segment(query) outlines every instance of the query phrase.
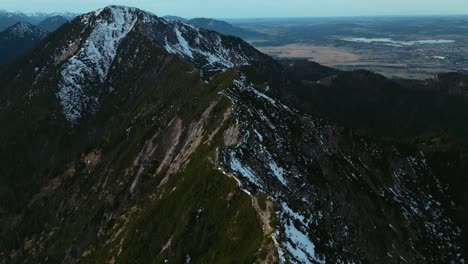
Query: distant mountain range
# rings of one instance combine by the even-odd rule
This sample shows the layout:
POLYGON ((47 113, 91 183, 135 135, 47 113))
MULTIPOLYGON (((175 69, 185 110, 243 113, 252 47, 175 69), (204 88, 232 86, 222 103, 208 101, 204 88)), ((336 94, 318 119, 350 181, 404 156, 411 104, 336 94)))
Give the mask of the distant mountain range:
POLYGON ((0 10, 0 32, 7 28, 19 22, 26 22, 35 25, 39 25, 43 21, 49 18, 54 17, 60 17, 68 21, 77 16, 78 14, 68 12, 54 13, 34 13, 28 14, 20 12, 11 12, 3 10, 0 10))
POLYGON ((27 15, 20 12, 14 12, 0 11, 0 65, 10 61, 31 48, 41 40, 50 32, 54 31, 74 17, 75 15, 71 13, 61 13, 47 14, 39 13, 27 15))
POLYGON ((14 25, 19 22, 24 22, 32 24, 36 24, 46 18, 46 17, 41 16, 39 19, 36 15, 32 16, 29 16, 23 13, 19 12, 9 12, 4 10, 0 10, 0 31, 2 31, 9 27, 13 26, 14 25))

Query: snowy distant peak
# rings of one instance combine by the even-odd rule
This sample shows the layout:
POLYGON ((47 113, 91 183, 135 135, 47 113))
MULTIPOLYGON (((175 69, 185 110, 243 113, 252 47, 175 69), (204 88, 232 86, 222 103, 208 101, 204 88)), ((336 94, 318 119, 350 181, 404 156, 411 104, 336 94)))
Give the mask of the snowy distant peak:
POLYGON ((24 17, 27 15, 19 11, 12 12, 2 9, 0 9, 0 15, 2 15, 8 17, 13 17, 17 16, 24 17))
POLYGON ((78 16, 79 14, 68 12, 54 12, 56 13, 52 13, 47 16, 50 17, 55 17, 59 16, 68 19, 66 20, 70 20, 78 16))
POLYGON ((6 29, 2 32, 2 35, 6 35, 11 39, 18 39, 28 37, 41 38, 45 37, 48 33, 46 30, 40 28, 29 23, 23 22, 19 22, 14 25, 6 29))

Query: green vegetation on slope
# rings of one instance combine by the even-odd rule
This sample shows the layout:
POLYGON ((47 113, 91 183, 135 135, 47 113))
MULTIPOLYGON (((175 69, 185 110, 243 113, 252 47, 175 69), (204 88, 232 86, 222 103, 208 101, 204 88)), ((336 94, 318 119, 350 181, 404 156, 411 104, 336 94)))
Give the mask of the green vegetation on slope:
MULTIPOLYGON (((234 180, 216 170, 215 163, 216 149, 224 146, 223 131, 232 124, 233 119, 223 120, 231 102, 219 92, 231 84, 237 72, 230 70, 215 76, 206 84, 192 65, 173 55, 167 54, 137 33, 131 33, 119 49, 116 61, 128 63, 125 67, 118 65, 110 73, 111 82, 105 84, 105 89, 111 87, 116 91, 102 98, 103 107, 95 118, 86 117, 79 126, 71 128, 61 115, 60 105, 54 103, 57 78, 55 65, 49 71, 51 77, 38 86, 37 94, 31 97, 31 103, 21 104, 30 91, 32 80, 22 76, 11 82, 9 72, 3 72, 0 76, 7 83, 2 92, 10 96, 2 98, 8 107, 8 100, 15 100, 17 108, 7 107, 0 117, 9 126, 8 132, 2 131, 2 142, 22 142, 21 146, 4 146, 2 154, 3 176, 1 180, 10 188, 1 191, 2 197, 8 197, 2 204, 2 240, 0 246, 0 262, 5 261, 9 263, 32 262, 56 263, 65 260, 81 259, 88 264, 114 260, 118 263, 160 263, 165 259, 180 263, 190 257, 193 263, 239 263, 254 262, 265 237, 250 197, 241 191, 234 180), (171 159, 186 152, 182 144, 199 140, 200 144, 174 173, 168 173, 166 168, 158 172, 158 168, 167 154, 171 159), (198 123, 202 124, 201 138, 191 137, 191 129, 198 123), (179 141, 173 153, 169 153, 171 141, 178 137, 179 141), (147 146, 155 146, 155 151, 149 154, 144 151, 147 146), (211 105, 211 111, 206 119, 201 118, 211 105), (209 141, 209 136, 218 129, 218 133, 209 141), (17 164, 17 161, 29 162, 33 165, 17 164), (133 60, 137 49, 140 53, 137 60, 133 60), (15 198, 16 206, 8 207, 15 198), (180 127, 173 125, 180 118, 180 127)), ((29 55, 34 65, 44 59, 39 51, 29 55)), ((52 42, 64 32, 63 28, 46 40, 52 42)))

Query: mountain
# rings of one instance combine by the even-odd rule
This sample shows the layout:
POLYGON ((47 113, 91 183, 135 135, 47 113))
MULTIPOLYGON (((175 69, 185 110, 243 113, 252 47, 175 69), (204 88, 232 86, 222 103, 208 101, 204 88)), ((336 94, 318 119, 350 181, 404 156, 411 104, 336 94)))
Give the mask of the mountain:
POLYGON ((66 17, 58 16, 51 16, 53 17, 49 17, 42 21, 38 24, 38 27, 42 28, 50 32, 52 32, 64 24, 68 22, 68 19, 64 18, 66 17))
POLYGON ((40 28, 35 26, 28 23, 20 22, 12 26, 1 32, 0 33, 0 64, 3 64, 15 58, 19 55, 30 49, 44 38, 48 33, 48 32, 40 28))
POLYGON ((68 12, 55 12, 53 13, 46 13, 46 16, 49 17, 55 17, 59 16, 65 18, 68 22, 79 15, 78 13, 68 12))
POLYGON ((3 10, 0 10, 0 31, 1 31, 19 22, 24 22, 32 24, 37 25, 41 22, 51 17, 59 16, 64 18, 70 20, 77 16, 77 14, 68 12, 50 13, 33 13, 27 14, 20 12, 11 12, 3 10))
POLYGON ((9 27, 10 27, 19 22, 32 22, 26 15, 20 12, 9 12, 4 10, 0 10, 0 31, 2 31, 9 27))
POLYGON ((257 37, 261 36, 261 33, 256 32, 237 27, 224 21, 217 20, 208 18, 195 18, 189 20, 181 17, 173 16, 164 16, 165 19, 169 21, 177 21, 185 23, 190 24, 197 27, 211 30, 227 35, 234 36, 242 38, 257 37))
POLYGON ((261 35, 260 33, 240 28, 232 25, 226 22, 218 20, 206 18, 195 18, 184 22, 193 25, 197 27, 203 28, 219 32, 223 34, 228 35, 234 36, 242 38, 257 37, 261 35))
POLYGON ((101 263, 105 262, 136 263, 352 263, 463 263, 463 215, 457 214, 464 205, 452 196, 453 186, 447 183, 453 172, 467 172, 466 163, 457 163, 457 152, 441 142, 435 145, 429 140, 404 142, 362 135, 318 114, 305 114, 283 99, 283 95, 293 81, 318 69, 317 77, 322 79, 335 70, 318 65, 297 72, 261 53, 240 39, 178 22, 171 22, 135 8, 111 6, 78 17, 47 36, 45 41, 24 57, 0 70, 0 122, 3 128, 0 132, 0 263, 101 263))
POLYGON ((174 16, 169 15, 165 16, 163 18, 170 21, 177 21, 186 23, 188 20, 184 18, 178 16, 174 16))

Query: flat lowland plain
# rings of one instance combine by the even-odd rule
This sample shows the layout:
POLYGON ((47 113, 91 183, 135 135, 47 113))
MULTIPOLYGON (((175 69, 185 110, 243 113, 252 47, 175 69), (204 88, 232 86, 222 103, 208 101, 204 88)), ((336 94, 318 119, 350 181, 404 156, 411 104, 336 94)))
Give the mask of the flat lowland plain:
POLYGON ((285 58, 308 59, 330 67, 346 70, 366 69, 382 74, 389 78, 426 79, 440 73, 456 71, 468 74, 468 16, 450 16, 436 17, 397 17, 355 18, 329 18, 277 19, 254 21, 244 21, 236 26, 259 32, 261 36, 247 40, 259 50, 276 58, 285 58), (354 38, 361 41, 352 41, 354 38))
POLYGON ((422 79, 427 79, 438 73, 452 71, 447 65, 437 59, 433 58, 433 62, 429 62, 413 63, 410 58, 406 61, 401 59, 396 62, 392 63, 387 60, 379 60, 379 58, 369 59, 365 54, 361 54, 341 48, 322 46, 318 46, 307 44, 289 44, 280 46, 257 46, 257 49, 275 58, 306 59, 319 63, 326 66, 347 70, 365 69, 377 72, 391 78, 422 79))
POLYGON ((274 57, 283 58, 309 59, 328 66, 334 66, 343 64, 355 64, 361 61, 361 56, 345 50, 332 47, 310 45, 304 44, 289 44, 281 46, 260 46, 256 48, 265 53, 274 57))

